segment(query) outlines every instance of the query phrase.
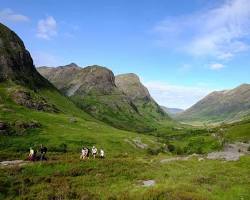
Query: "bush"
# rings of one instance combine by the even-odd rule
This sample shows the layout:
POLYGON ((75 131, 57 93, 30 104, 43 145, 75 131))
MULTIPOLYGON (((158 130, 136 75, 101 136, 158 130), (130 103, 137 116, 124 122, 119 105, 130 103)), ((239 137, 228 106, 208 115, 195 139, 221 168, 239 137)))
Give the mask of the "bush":
POLYGON ((177 147, 175 151, 177 155, 183 155, 184 153, 184 149, 182 147, 178 146, 177 147))
POLYGON ((173 144, 169 144, 168 147, 169 152, 174 152, 176 148, 175 147, 173 144))
POLYGON ((67 144, 63 143, 62 142, 59 146, 51 147, 48 149, 52 152, 59 152, 66 153, 68 151, 67 144))
POLYGON ((67 152, 67 144, 63 143, 59 145, 59 151, 65 153, 67 152))
POLYGON ((153 155, 157 155, 162 152, 164 152, 164 149, 161 147, 157 148, 148 148, 147 150, 148 154, 153 155))

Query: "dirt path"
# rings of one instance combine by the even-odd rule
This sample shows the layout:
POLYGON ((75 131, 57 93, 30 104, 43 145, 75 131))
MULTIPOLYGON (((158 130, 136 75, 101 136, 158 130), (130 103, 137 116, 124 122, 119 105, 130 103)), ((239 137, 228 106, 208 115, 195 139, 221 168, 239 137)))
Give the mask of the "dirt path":
POLYGON ((250 144, 238 142, 233 144, 228 144, 225 146, 223 151, 214 152, 210 153, 207 155, 207 159, 222 159, 228 161, 235 161, 239 160, 241 156, 248 154, 250 154, 250 151, 249 153, 248 148, 250 144))
POLYGON ((164 159, 159 162, 164 163, 166 163, 180 160, 184 160, 184 161, 188 160, 193 157, 197 157, 199 162, 205 159, 218 160, 232 161, 236 161, 240 159, 241 156, 246 155, 250 155, 250 153, 248 150, 250 144, 248 143, 237 142, 232 144, 227 144, 222 151, 215 152, 209 153, 205 158, 204 156, 195 154, 187 156, 181 156, 164 159))
POLYGON ((0 166, 2 167, 15 166, 21 166, 31 162, 27 161, 21 160, 13 160, 11 161, 4 161, 0 162, 0 166))

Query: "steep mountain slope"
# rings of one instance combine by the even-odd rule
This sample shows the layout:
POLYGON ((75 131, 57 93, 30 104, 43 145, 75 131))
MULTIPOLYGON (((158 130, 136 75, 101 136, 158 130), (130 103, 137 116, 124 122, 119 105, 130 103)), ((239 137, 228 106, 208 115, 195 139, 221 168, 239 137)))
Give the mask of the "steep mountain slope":
POLYGON ((0 82, 9 80, 28 87, 31 88, 52 87, 52 85, 37 72, 33 64, 33 61, 29 53, 26 49, 21 39, 13 32, 4 25, 0 23, 0 78, 0 82))
POLYGON ((42 67, 38 68, 38 71, 46 78, 53 83, 56 87, 67 95, 81 108, 96 118, 112 125, 118 128, 129 130, 135 130, 141 132, 153 131, 159 120, 168 119, 168 117, 152 99, 144 86, 137 84, 135 88, 130 87, 131 90, 126 91, 117 86, 118 82, 112 71, 104 67, 94 65, 89 67, 81 68, 73 64, 54 68, 42 67))
POLYGON ((177 119, 183 121, 197 121, 212 122, 231 121, 238 120, 250 114, 250 84, 243 84, 231 90, 219 91, 214 92, 210 94, 190 108, 185 111, 177 116, 177 119))
POLYGON ((178 108, 170 108, 163 106, 161 106, 162 109, 171 116, 176 116, 174 115, 179 114, 185 110, 178 108))
POLYGON ((129 74, 125 74, 117 75, 115 78, 115 82, 119 90, 120 90, 128 96, 136 106, 137 107, 139 112, 147 118, 149 119, 152 118, 158 120, 169 119, 168 115, 164 112, 160 106, 156 103, 150 95, 148 90, 147 89, 140 81, 139 77, 136 75, 132 73, 127 73, 129 74))
MULTIPOLYGON (((0 120, 3 120, 5 116, 8 116, 8 113, 15 112, 15 106, 21 106, 21 108, 25 107, 28 109, 36 111, 42 111, 52 113, 60 113, 64 112, 68 109, 72 109, 72 111, 80 110, 56 89, 50 82, 38 73, 34 65, 33 66, 33 61, 29 53, 26 49, 21 39, 12 31, 7 27, 0 23, 0 87, 1 91, 0 102, 1 111, 3 111, 0 120), (13 109, 10 108, 9 105, 15 105, 13 109)), ((80 115, 84 118, 86 117, 90 119, 92 118, 82 111, 80 115)), ((14 117, 7 120, 9 121, 13 121, 16 119, 14 117)), ((20 114, 17 111, 16 115, 20 114)))

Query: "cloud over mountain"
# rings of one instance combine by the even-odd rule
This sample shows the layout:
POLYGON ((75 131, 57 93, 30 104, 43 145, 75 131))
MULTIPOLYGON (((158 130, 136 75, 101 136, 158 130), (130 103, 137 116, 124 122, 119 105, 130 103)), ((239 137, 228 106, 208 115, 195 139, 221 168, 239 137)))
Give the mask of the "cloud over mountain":
POLYGON ((0 21, 5 22, 25 22, 29 21, 29 18, 26 16, 15 12, 11 9, 9 8, 7 8, 0 11, 0 21))
POLYGON ((37 29, 37 33, 36 36, 39 38, 45 39, 47 40, 52 38, 53 37, 57 35, 57 23, 53 16, 50 16, 46 17, 46 19, 42 19, 38 21, 37 29))

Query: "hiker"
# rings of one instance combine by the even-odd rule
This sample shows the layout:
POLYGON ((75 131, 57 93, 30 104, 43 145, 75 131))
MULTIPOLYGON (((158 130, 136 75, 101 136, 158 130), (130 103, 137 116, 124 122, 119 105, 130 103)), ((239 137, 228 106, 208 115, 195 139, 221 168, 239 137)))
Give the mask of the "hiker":
POLYGON ((97 149, 94 145, 92 148, 92 154, 94 158, 96 157, 97 153, 97 149))
POLYGON ((104 155, 104 150, 102 148, 100 151, 100 158, 104 159, 102 158, 106 157, 104 155))
POLYGON ((43 160, 47 160, 45 156, 45 155, 47 152, 47 148, 41 144, 40 149, 40 160, 42 161, 43 160))
POLYGON ((89 159, 90 151, 90 149, 88 148, 86 148, 86 155, 87 159, 89 159))
POLYGON ((29 152, 28 160, 33 161, 35 161, 35 155, 36 157, 35 152, 31 146, 30 148, 30 154, 29 152))
POLYGON ((81 154, 80 159, 83 159, 84 160, 86 156, 86 148, 84 146, 81 151, 81 154))

